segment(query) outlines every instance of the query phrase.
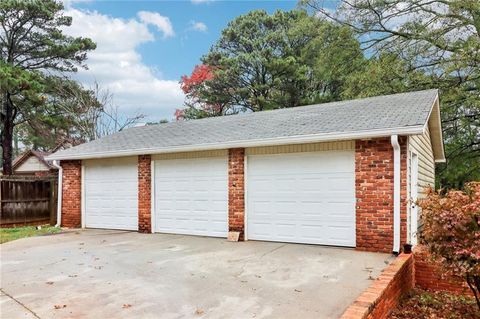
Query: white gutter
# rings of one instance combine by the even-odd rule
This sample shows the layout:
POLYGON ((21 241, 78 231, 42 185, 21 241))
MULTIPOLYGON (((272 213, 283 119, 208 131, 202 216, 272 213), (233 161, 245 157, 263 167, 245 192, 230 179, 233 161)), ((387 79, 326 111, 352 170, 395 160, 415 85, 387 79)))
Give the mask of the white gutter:
POLYGON ((221 149, 254 147, 295 144, 322 142, 367 138, 386 137, 396 134, 401 135, 410 135, 423 134, 425 129, 424 125, 386 129, 377 129, 352 132, 314 134, 283 137, 255 139, 253 140, 245 140, 217 143, 210 143, 191 145, 185 145, 157 148, 142 148, 126 150, 104 151, 100 151, 87 153, 67 154, 53 154, 44 158, 47 160, 72 160, 102 158, 154 154, 200 151, 221 149))
POLYGON ((58 186, 58 191, 57 198, 58 196, 57 203, 57 222, 55 226, 55 227, 59 227, 61 224, 62 201, 62 192, 63 186, 62 188, 63 172, 63 168, 59 165, 57 160, 54 160, 53 163, 52 163, 54 167, 58 169, 58 181, 57 188, 58 186))
POLYGON ((393 148, 394 154, 394 193, 393 199, 394 203, 393 226, 393 253, 400 253, 400 188, 401 184, 400 159, 401 152, 400 147, 398 140, 398 135, 391 135, 391 143, 393 148))

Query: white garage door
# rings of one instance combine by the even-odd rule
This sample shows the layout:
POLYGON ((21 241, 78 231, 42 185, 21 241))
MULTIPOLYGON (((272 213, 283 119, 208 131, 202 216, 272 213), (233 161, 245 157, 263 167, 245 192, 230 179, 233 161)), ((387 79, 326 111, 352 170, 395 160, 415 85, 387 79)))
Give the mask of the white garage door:
POLYGON ((259 156, 249 156, 247 163, 247 239, 343 246, 355 246, 355 178, 354 151, 326 151, 321 152, 286 154, 259 156))
POLYGON ((155 228, 156 232, 222 237, 226 237, 228 230, 228 169, 226 156, 206 158, 163 160, 155 160, 155 228))
POLYGON ((84 161, 84 180, 85 226, 91 228, 134 230, 138 230, 138 188, 137 157, 129 157, 127 158, 121 158, 84 161))

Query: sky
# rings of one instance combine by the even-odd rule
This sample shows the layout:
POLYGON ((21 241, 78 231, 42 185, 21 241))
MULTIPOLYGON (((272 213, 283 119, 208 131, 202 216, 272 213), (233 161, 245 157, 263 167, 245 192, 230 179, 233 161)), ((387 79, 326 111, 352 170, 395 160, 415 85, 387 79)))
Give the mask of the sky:
POLYGON ((250 0, 237 1, 227 0, 127 1, 71 0, 65 2, 66 14, 73 17, 72 26, 64 30, 67 34, 92 38, 97 44, 97 49, 88 54, 88 70, 81 69, 72 76, 89 88, 97 81, 101 88, 106 89, 113 95, 113 101, 119 108, 120 113, 131 115, 139 112, 147 116, 146 121, 158 121, 162 119, 173 119, 175 110, 183 106, 184 96, 178 83, 182 75, 190 74, 195 65, 200 63, 200 59, 216 41, 227 24, 236 17, 255 9, 263 9, 270 13, 280 10, 290 10, 296 7, 298 1, 256 1, 250 0))

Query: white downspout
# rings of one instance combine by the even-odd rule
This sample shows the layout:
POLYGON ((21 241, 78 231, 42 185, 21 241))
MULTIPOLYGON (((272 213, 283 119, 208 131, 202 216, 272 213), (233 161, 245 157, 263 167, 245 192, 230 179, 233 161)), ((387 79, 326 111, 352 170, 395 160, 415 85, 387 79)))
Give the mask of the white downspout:
POLYGON ((58 191, 57 198, 58 196, 57 203, 57 222, 55 226, 55 227, 59 227, 61 225, 61 221, 62 201, 62 192, 63 186, 62 188, 63 172, 63 168, 59 165, 57 160, 54 160, 52 164, 58 169, 58 191))
POLYGON ((398 135, 391 135, 391 143, 393 148, 394 154, 394 193, 393 199, 394 203, 393 226, 393 253, 400 253, 400 188, 401 184, 400 167, 400 157, 401 153, 400 146, 398 140, 398 135))

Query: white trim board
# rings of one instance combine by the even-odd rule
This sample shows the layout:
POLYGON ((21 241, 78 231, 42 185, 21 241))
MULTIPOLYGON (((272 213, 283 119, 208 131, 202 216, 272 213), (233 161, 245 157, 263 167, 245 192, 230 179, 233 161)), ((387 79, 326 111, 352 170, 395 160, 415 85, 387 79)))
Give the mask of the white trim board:
POLYGON ((367 130, 354 132, 340 133, 329 133, 293 136, 273 138, 235 141, 219 143, 212 143, 192 145, 187 145, 158 148, 147 148, 124 150, 111 151, 88 153, 83 153, 72 155, 57 155, 53 154, 45 159, 50 160, 63 160, 86 159, 103 158, 138 155, 186 152, 223 149, 234 148, 241 148, 267 146, 324 142, 340 140, 361 139, 381 137, 388 137, 392 135, 412 135, 423 134, 425 131, 425 125, 417 125, 417 126, 386 129, 367 130))
POLYGON ((86 228, 86 220, 85 201, 85 166, 83 161, 82 160, 81 167, 81 228, 86 228))
POLYGON ((150 195, 151 207, 151 233, 155 233, 155 227, 156 229, 155 220, 155 160, 151 160, 151 164, 150 162, 151 168, 151 177, 150 175, 151 181, 151 187, 150 191, 151 191, 150 195))

